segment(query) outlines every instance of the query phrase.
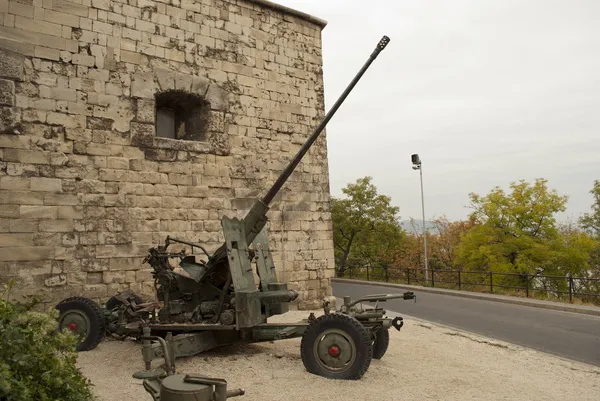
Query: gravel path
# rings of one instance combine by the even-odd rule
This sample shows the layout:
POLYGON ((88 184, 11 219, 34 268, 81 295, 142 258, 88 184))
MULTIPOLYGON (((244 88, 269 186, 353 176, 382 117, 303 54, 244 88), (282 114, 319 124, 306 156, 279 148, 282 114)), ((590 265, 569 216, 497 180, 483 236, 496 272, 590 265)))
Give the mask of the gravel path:
MULTIPOLYGON (((600 368, 563 359, 539 352, 410 318, 405 315, 405 324, 401 331, 391 330, 390 347, 382 360, 373 360, 367 372, 360 381, 335 381, 312 375, 305 371, 299 353, 300 339, 281 340, 277 342, 228 347, 206 352, 194 357, 177 359, 176 364, 178 372, 204 375, 227 379, 229 388, 244 388, 247 394, 234 399, 242 401, 304 401, 313 399, 322 401, 339 400, 345 401, 374 399, 385 400, 527 400, 600 401, 600 368)), ((94 383, 99 400, 152 401, 150 396, 131 374, 144 368, 141 356, 141 346, 131 341, 105 341, 94 350, 79 354, 78 363, 84 375, 94 383)), ((295 311, 268 321, 297 321, 307 317, 309 312, 295 311)), ((323 311, 314 311, 318 317, 323 311)))

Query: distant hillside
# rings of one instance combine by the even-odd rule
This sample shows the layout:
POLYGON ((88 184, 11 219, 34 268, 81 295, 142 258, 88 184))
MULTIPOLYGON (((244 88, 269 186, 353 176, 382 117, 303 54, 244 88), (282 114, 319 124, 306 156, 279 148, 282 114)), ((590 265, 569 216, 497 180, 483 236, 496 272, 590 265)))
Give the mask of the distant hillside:
MULTIPOLYGON (((400 221, 400 225, 405 231, 413 233, 416 231, 417 233, 421 234, 423 230, 422 219, 416 219, 411 222, 410 220, 406 220, 400 221)), ((425 223, 426 230, 430 233, 435 234, 439 233, 436 224, 431 221, 426 220, 425 223)))

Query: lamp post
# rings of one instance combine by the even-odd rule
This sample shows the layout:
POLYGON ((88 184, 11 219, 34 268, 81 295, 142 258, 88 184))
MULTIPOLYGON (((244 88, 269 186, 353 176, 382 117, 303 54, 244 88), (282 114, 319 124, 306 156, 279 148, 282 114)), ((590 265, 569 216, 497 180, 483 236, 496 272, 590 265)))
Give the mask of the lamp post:
POLYGON ((425 282, 429 281, 428 280, 428 269, 427 250, 426 235, 425 218, 424 203, 423 186, 422 163, 420 159, 418 154, 414 154, 410 157, 413 164, 412 169, 420 171, 421 195, 422 201, 423 225, 424 254, 425 276, 425 282))

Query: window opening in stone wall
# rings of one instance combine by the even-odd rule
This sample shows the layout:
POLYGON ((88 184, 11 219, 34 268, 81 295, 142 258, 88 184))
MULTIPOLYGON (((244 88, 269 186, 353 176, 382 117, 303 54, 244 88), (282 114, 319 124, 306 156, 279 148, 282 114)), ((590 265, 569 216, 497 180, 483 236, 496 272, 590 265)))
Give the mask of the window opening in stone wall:
POLYGON ((159 93, 155 96, 156 104, 156 130, 157 136, 165 138, 202 141, 206 140, 206 132, 209 124, 210 110, 210 103, 198 95, 176 90, 159 93))

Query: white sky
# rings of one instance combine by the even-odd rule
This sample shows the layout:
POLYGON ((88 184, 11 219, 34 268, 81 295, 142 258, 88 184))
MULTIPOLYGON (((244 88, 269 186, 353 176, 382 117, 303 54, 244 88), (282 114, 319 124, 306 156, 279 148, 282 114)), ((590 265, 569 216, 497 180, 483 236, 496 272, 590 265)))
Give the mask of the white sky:
POLYGON ((391 196, 394 204, 400 207, 401 219, 421 218, 421 198, 418 172, 411 169, 410 155, 418 152, 423 162, 426 219, 444 214, 451 219, 464 219, 468 213, 469 192, 484 194, 497 185, 507 189, 511 181, 547 178, 550 187, 569 197, 567 212, 558 217, 574 219, 591 208, 593 179, 600 179, 600 0, 494 0, 387 0, 369 1, 347 0, 272 0, 279 3, 329 21, 323 33, 325 97, 328 110, 362 66, 381 37, 386 34, 392 41, 371 66, 327 127, 331 193, 340 197, 342 187, 366 175, 372 176, 379 192, 391 196))

